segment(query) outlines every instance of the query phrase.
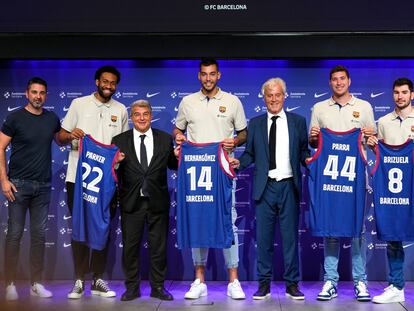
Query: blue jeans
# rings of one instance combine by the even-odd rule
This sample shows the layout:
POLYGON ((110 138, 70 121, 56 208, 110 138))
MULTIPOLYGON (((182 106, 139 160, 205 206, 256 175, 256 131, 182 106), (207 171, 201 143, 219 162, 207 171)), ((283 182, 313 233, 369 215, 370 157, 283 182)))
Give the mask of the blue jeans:
POLYGON ((388 241, 387 244, 387 255, 389 268, 388 283, 393 285, 399 289, 403 289, 405 285, 403 269, 404 262, 405 256, 404 249, 401 241, 388 241))
MULTIPOLYGON (((325 272, 324 277, 324 281, 331 281, 336 287, 339 279, 338 269, 338 265, 340 249, 340 238, 328 237, 330 238, 324 238, 324 268, 325 272)), ((366 271, 366 243, 364 233, 363 233, 360 238, 353 238, 351 243, 352 265, 352 275, 355 286, 360 281, 366 284, 367 280, 366 271)))
POLYGON ((39 282, 42 277, 45 247, 45 237, 48 215, 48 210, 50 199, 50 182, 41 182, 26 180, 21 180, 11 179, 11 182, 16 186, 17 192, 14 193, 15 201, 8 203, 8 226, 5 247, 5 278, 6 284, 15 281, 16 277, 16 267, 18 266, 20 242, 24 229, 27 209, 30 215, 30 235, 31 239, 30 254, 30 260, 31 282, 39 282))
MULTIPOLYGON (((234 236, 234 244, 228 249, 223 249, 223 253, 225 264, 228 269, 233 268, 237 268, 238 266, 239 258, 238 241, 237 226, 236 228, 235 223, 237 216, 237 212, 235 208, 235 187, 237 183, 233 182, 232 199, 232 220, 234 236)), ((209 248, 192 248, 192 256, 193 262, 195 266, 206 266, 208 255, 209 248)))

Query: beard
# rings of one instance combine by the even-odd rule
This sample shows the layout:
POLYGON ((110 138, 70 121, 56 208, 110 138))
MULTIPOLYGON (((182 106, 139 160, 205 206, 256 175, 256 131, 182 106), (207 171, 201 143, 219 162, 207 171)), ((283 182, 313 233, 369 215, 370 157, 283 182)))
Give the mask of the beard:
POLYGON ((37 109, 41 108, 44 104, 44 102, 38 101, 32 101, 31 100, 30 105, 36 109, 37 109))
POLYGON ((112 95, 114 94, 115 90, 109 89, 105 89, 99 86, 98 87, 97 91, 99 95, 103 98, 107 100, 111 99, 112 95))
POLYGON ((409 101, 405 102, 399 102, 397 103, 397 107, 401 110, 405 109, 406 108, 411 105, 411 102, 409 101))

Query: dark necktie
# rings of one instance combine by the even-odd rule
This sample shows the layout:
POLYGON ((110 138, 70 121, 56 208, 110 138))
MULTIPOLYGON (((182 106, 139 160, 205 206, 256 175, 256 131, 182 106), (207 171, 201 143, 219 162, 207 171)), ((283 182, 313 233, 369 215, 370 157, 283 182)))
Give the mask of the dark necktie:
POLYGON ((145 171, 148 167, 147 156, 146 147, 144 143, 144 138, 145 140, 146 135, 140 135, 141 140, 140 149, 140 157, 141 165, 145 171))
POLYGON ((276 120, 278 117, 279 116, 274 116, 270 119, 272 119, 272 123, 270 128, 269 137, 269 170, 272 170, 276 168, 276 120))
MULTIPOLYGON (((144 138, 145 140, 146 135, 140 135, 141 140, 140 149, 140 157, 141 165, 145 172, 148 168, 148 163, 147 156, 146 147, 144 143, 144 138)), ((144 197, 148 197, 149 195, 147 189, 147 184, 145 176, 144 177, 144 178, 142 186, 142 194, 144 197)))

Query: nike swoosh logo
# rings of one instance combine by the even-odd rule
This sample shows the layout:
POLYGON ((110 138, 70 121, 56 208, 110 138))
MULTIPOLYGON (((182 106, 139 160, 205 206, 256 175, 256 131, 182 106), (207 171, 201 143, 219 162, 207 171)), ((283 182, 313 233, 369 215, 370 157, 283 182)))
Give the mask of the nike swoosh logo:
POLYGON ((258 96, 258 98, 263 98, 263 94, 259 93, 258 96))
POLYGON ((244 243, 239 243, 238 246, 240 246, 244 245, 244 243))
POLYGON ((346 245, 345 243, 343 246, 344 249, 347 249, 351 247, 351 244, 346 245))
POLYGON ((123 243, 121 241, 119 244, 119 248, 123 248, 123 243))
POLYGON ((371 92, 370 97, 373 98, 377 97, 384 94, 385 92, 376 93, 376 94, 371 92))
POLYGON ((73 216, 68 216, 64 215, 63 218, 65 220, 69 219, 73 216))
POLYGON ((65 110, 65 112, 69 110, 69 107, 65 107, 64 105, 63 110, 64 112, 65 110))
POLYGON ((10 112, 20 108, 21 106, 12 107, 8 106, 8 111, 10 112))
POLYGON ((68 165, 68 161, 65 161, 64 159, 63 164, 64 165, 68 165))
POLYGON ((160 94, 160 92, 152 93, 152 94, 147 92, 146 97, 149 98, 156 96, 156 95, 160 94))
POLYGON ((235 192, 238 192, 244 189, 244 187, 243 187, 236 189, 235 192))
POLYGON ((178 107, 176 105, 174 108, 174 111, 178 111, 178 107))
POLYGON ((295 110, 301 107, 299 106, 298 106, 291 108, 292 107, 287 107, 286 110, 288 112, 294 111, 295 110))
POLYGON ((326 92, 324 93, 319 93, 321 94, 315 93, 314 94, 314 98, 318 98, 323 96, 329 93, 326 92))
POLYGON ((409 243, 411 244, 403 245, 403 247, 404 249, 409 247, 413 245, 414 245, 414 243, 409 243))
POLYGON ((152 118, 151 123, 153 122, 155 122, 161 119, 159 118, 155 118, 157 119, 153 119, 152 118))
POLYGON ((68 243, 64 243, 63 246, 64 247, 66 248, 71 246, 71 243, 66 244, 68 243))
POLYGON ((244 217, 244 215, 240 215, 242 216, 237 216, 236 219, 237 220, 244 217))
POLYGON ((377 231, 372 230, 371 233, 371 235, 376 235, 377 233, 377 231))

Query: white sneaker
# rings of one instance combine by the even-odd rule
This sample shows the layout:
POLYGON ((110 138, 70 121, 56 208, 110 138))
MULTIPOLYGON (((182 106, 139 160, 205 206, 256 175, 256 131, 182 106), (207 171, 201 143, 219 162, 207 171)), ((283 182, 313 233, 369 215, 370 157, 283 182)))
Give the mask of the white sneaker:
POLYGON ((31 296, 35 296, 43 298, 49 298, 53 296, 52 292, 46 289, 45 288, 42 284, 34 282, 31 288, 30 294, 31 292, 31 296))
POLYGON ((236 278, 233 282, 228 284, 227 291, 227 296, 231 297, 232 299, 239 300, 245 299, 246 297, 244 292, 239 281, 236 278))
POLYGON ((391 284, 391 285, 384 289, 384 291, 381 295, 375 296, 373 297, 372 301, 375 303, 383 304, 388 303, 392 303, 403 302, 405 301, 404 290, 405 289, 399 289, 395 287, 391 284))
POLYGON ((334 286, 332 282, 328 280, 328 281, 325 282, 321 291, 318 295, 317 298, 317 300, 323 301, 327 301, 337 297, 337 291, 336 286, 334 286))
POLYGON ((18 294, 16 288, 16 287, 12 281, 6 288, 6 292, 5 299, 9 301, 16 300, 18 299, 18 294))
POLYGON ((187 292, 186 293, 184 297, 186 299, 197 299, 204 296, 207 296, 208 292, 207 291, 207 287, 205 283, 201 283, 200 279, 197 278, 191 285, 191 287, 189 291, 187 292))
POLYGON ((366 284, 364 282, 360 281, 359 281, 357 285, 354 286, 354 290, 355 296, 358 301, 362 301, 363 302, 372 300, 366 284))

